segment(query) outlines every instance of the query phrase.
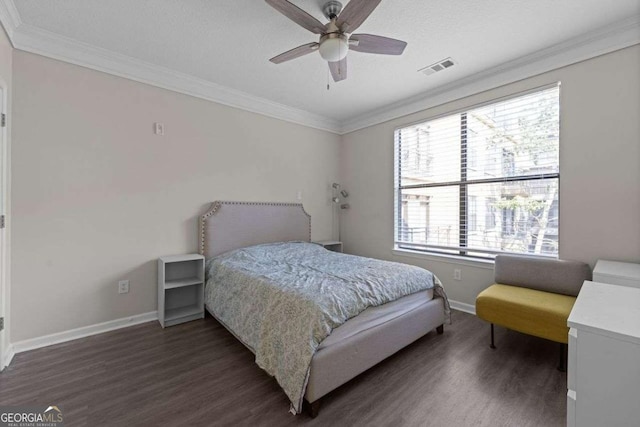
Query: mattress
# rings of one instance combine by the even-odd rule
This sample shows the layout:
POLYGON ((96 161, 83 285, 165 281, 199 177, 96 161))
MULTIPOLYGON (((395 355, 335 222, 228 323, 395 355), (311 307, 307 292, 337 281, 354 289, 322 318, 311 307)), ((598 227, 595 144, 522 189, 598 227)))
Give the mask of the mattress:
POLYGON ((329 336, 319 344, 318 351, 322 350, 370 329, 390 321, 406 313, 411 311, 433 299, 433 289, 417 292, 380 306, 370 307, 365 310, 358 315, 350 319, 342 325, 333 330, 329 336))

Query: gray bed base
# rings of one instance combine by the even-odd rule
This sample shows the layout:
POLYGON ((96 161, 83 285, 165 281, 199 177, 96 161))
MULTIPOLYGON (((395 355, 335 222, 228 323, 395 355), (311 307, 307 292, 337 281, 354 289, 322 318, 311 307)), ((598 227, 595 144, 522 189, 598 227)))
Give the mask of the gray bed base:
MULTIPOLYGON (((311 416, 317 415, 322 397, 393 354, 435 329, 442 334, 445 320, 444 305, 442 298, 433 299, 389 321, 373 327, 328 347, 319 349, 312 359, 309 378, 305 396, 311 416)), ((311 218, 304 210, 301 204, 283 203, 220 202, 211 203, 210 209, 200 219, 200 251, 207 259, 229 250, 257 244, 296 240, 301 241, 310 241, 311 231, 311 218)), ((233 332, 211 312, 206 308, 208 312, 235 336, 233 332)))
POLYGON ((314 355, 312 360, 309 379, 305 395, 305 399, 312 404, 328 393, 407 346, 436 328, 440 334, 445 317, 443 299, 435 298, 391 320, 378 325, 328 347, 319 349, 314 355))

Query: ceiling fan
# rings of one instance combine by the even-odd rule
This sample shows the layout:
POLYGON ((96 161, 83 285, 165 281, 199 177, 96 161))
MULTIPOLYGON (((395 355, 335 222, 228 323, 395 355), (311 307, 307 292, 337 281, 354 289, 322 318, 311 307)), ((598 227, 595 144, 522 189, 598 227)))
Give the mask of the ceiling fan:
POLYGON ((268 4, 290 19, 313 33, 320 35, 319 42, 309 43, 295 48, 274 57, 269 60, 276 64, 294 59, 313 52, 318 51, 323 59, 327 61, 334 81, 338 82, 347 78, 347 54, 349 50, 367 53, 394 55, 402 55, 407 43, 400 40, 369 34, 352 34, 368 17, 382 0, 351 0, 343 10, 341 2, 333 0, 325 3, 322 9, 324 16, 331 21, 324 25, 312 16, 287 0, 265 0, 268 4))

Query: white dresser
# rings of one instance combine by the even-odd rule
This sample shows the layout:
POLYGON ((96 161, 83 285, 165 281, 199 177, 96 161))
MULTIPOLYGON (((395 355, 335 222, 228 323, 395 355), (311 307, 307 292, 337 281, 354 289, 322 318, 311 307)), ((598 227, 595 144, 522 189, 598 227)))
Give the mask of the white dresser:
POLYGON ((640 288, 640 264, 613 261, 603 260, 598 260, 593 271, 593 281, 596 282, 613 284, 640 288))
POLYGON ((621 427, 626 426, 635 427, 640 426, 640 288, 585 281, 568 319, 569 335, 567 413, 567 425, 582 427, 621 427))

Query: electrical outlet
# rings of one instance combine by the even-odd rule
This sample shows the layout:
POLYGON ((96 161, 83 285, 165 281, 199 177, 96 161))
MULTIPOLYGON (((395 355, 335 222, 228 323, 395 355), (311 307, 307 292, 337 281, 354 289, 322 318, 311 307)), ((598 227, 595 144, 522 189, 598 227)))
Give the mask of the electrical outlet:
POLYGON ((454 279, 460 281, 461 279, 461 269, 454 269, 454 275, 453 273, 454 279))
POLYGON ((118 282, 118 293, 121 294, 128 293, 130 284, 129 280, 122 280, 118 282))

